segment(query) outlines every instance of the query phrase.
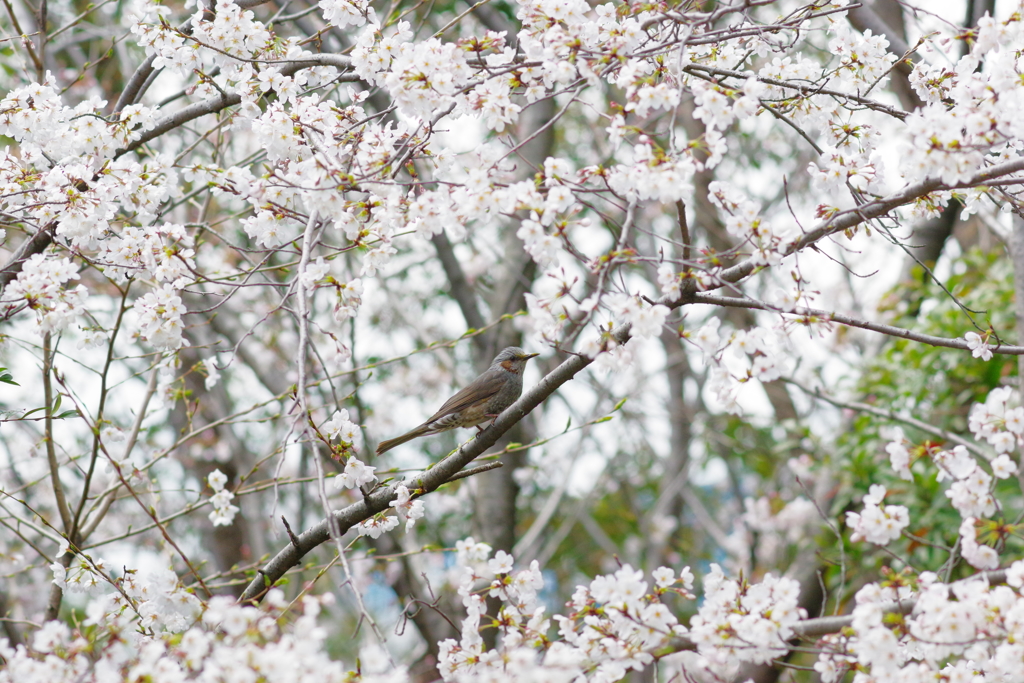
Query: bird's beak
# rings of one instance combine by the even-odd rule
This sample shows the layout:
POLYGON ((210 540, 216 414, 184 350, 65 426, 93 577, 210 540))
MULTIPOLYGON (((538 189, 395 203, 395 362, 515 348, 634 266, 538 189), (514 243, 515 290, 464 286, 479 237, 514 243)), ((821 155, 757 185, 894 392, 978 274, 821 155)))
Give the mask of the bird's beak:
POLYGON ((539 353, 533 353, 531 354, 524 354, 522 357, 523 360, 528 360, 532 358, 536 357, 540 355, 539 353))

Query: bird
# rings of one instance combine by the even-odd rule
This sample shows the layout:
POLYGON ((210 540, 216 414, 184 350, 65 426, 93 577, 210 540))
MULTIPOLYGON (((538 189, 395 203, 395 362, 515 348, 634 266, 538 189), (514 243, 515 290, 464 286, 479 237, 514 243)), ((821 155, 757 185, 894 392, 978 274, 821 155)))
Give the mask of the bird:
POLYGON ((456 428, 475 426, 495 417, 515 402, 521 395, 523 382, 522 373, 529 359, 536 357, 537 353, 527 354, 522 348, 511 346, 505 348, 496 356, 488 369, 481 374, 467 386, 448 399, 437 412, 417 427, 403 435, 380 443, 376 450, 377 455, 418 437, 438 433, 456 428))

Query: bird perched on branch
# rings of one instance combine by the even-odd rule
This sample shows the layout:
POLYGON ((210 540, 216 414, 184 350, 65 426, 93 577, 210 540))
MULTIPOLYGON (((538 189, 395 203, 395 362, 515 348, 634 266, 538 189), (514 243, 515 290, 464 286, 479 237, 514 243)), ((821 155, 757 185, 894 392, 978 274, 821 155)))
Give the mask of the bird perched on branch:
POLYGON ((522 374, 528 360, 540 354, 527 354, 519 347, 507 347, 497 355, 490 367, 463 389, 447 400, 435 414, 413 430, 401 436, 380 443, 375 452, 379 455, 401 444, 416 438, 457 428, 475 426, 495 417, 515 402, 521 395, 523 382, 522 374))

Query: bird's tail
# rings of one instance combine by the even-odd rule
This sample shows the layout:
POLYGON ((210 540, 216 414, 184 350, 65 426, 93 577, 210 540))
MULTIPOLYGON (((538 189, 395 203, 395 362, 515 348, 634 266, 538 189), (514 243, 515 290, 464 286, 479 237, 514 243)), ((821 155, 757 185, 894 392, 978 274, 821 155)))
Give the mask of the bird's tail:
POLYGON ((405 434, 393 439, 382 441, 378 446, 376 450, 376 455, 380 455, 389 450, 395 447, 425 434, 429 431, 426 425, 422 425, 405 434))

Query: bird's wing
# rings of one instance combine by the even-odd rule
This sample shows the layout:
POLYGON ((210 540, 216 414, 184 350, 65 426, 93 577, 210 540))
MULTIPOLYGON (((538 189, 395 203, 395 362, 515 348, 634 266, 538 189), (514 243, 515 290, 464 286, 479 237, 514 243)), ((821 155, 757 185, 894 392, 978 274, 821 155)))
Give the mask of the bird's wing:
POLYGON ((448 399, 436 413, 426 420, 424 424, 429 424, 442 417, 462 410, 477 403, 494 397, 504 385, 506 379, 500 372, 488 370, 466 387, 448 399))

